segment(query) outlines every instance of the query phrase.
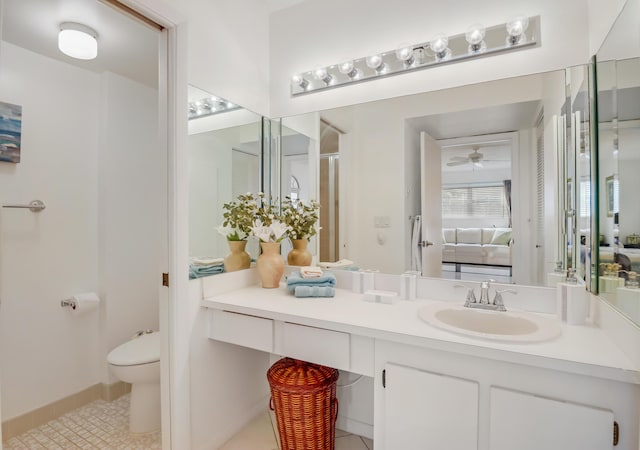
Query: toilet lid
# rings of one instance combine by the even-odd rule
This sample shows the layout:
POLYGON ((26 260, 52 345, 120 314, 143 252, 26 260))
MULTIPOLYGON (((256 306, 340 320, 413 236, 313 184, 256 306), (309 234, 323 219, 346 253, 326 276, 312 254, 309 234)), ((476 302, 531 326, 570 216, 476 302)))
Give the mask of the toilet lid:
POLYGON ((122 344, 114 349, 108 354, 107 359, 108 363, 119 366, 127 366, 151 363, 156 362, 160 360, 160 332, 152 332, 154 333, 145 334, 122 344))

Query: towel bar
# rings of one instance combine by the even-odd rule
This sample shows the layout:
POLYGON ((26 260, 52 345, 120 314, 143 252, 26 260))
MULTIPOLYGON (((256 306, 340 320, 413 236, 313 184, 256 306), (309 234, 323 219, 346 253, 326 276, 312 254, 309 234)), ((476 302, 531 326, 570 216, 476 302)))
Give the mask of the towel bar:
POLYGON ((39 212, 45 209, 46 205, 40 200, 34 200, 27 204, 11 204, 3 205, 3 208, 15 208, 28 209, 32 212, 39 212))

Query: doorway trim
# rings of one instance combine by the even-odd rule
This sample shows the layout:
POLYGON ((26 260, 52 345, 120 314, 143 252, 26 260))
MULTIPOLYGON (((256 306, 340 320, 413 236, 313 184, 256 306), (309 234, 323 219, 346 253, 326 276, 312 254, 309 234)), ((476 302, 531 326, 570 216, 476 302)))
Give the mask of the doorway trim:
POLYGON ((182 105, 187 105, 188 100, 187 89, 187 44, 188 38, 186 17, 162 0, 118 0, 125 6, 164 27, 161 36, 166 45, 159 45, 159 129, 165 131, 158 137, 166 149, 167 165, 167 237, 166 258, 159 264, 158 283, 159 287, 161 346, 161 390, 162 450, 190 448, 190 408, 188 330, 181 330, 181 325, 188 322, 182 318, 189 312, 178 300, 180 295, 188 292, 188 280, 186 268, 188 263, 188 199, 187 154, 179 150, 187 147, 187 115, 182 105), (165 287, 160 284, 162 271, 169 274, 169 286, 165 287))

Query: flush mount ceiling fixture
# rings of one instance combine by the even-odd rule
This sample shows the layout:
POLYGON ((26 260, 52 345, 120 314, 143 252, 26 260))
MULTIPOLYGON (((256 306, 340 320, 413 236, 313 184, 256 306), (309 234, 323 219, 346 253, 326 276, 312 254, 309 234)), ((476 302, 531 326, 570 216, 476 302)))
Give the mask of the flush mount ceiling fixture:
POLYGON ((465 33, 449 36, 442 34, 435 35, 430 41, 416 44, 400 44, 396 49, 351 60, 328 66, 320 66, 313 70, 294 74, 290 81, 291 95, 295 96, 379 78, 466 60, 536 47, 540 45, 540 16, 531 17, 519 16, 505 23, 487 28, 480 24, 473 24, 465 33))
POLYGON ((60 30, 58 36, 58 47, 61 52, 69 56, 77 59, 88 60, 95 59, 98 53, 97 36, 97 32, 91 28, 82 24, 71 22, 65 22, 60 25, 60 30))

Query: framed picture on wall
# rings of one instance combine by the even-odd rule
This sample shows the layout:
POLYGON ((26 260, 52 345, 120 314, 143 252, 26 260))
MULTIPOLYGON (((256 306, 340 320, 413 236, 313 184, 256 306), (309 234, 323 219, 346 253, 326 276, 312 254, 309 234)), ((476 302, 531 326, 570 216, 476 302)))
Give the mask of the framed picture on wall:
POLYGON ((606 197, 607 217, 613 217, 614 213, 618 212, 618 181, 615 175, 607 176, 605 180, 606 192, 606 197))
POLYGON ((21 139, 22 106, 2 102, 0 102, 0 162, 20 163, 21 139))

